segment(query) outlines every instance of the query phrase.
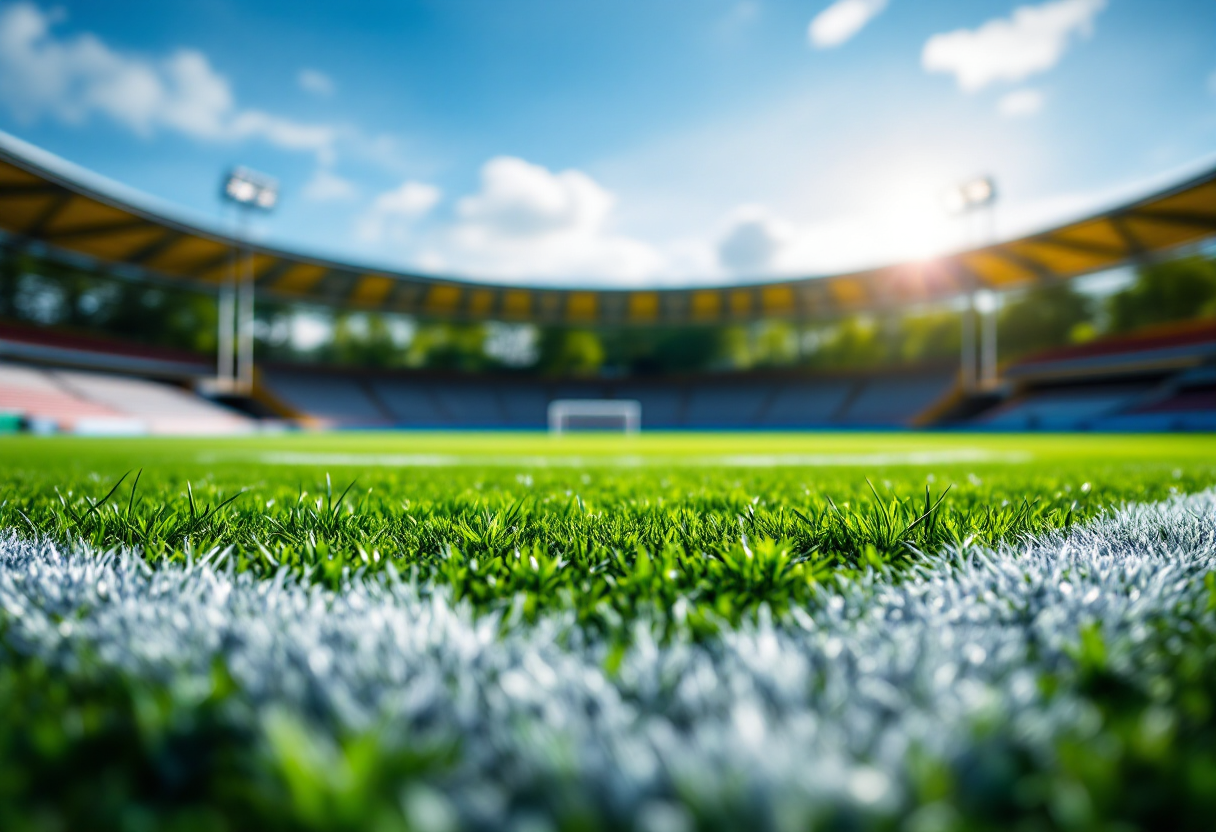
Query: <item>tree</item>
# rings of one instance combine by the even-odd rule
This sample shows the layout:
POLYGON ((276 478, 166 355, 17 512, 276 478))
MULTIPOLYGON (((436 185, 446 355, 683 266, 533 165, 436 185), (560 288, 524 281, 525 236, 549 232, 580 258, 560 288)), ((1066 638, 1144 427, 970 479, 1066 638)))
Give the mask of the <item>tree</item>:
POLYGON ((797 330, 785 320, 761 321, 752 328, 753 334, 752 355, 755 366, 789 366, 795 364, 799 357, 799 340, 797 330))
POLYGON ((479 323, 456 323, 439 321, 419 324, 409 345, 406 362, 409 366, 449 370, 476 371, 496 363, 485 352, 486 327, 479 323))
POLYGON ((958 311, 937 309, 930 311, 902 317, 899 322, 899 335, 896 350, 901 360, 908 363, 937 359, 952 358, 958 355, 961 347, 961 321, 958 311))
POLYGON ((1203 317, 1216 316, 1216 258, 1195 256, 1144 267, 1138 270, 1136 281, 1129 287, 1111 296, 1108 302, 1111 330, 1118 332, 1124 332, 1155 324, 1203 317))
POLYGON ((1078 292, 1069 284, 1057 283, 1034 288, 1027 291, 1019 298, 1007 302, 998 315, 998 339, 1001 358, 1005 359, 1068 344, 1079 326, 1091 322, 1094 314, 1094 302, 1088 297, 1078 292))
POLYGON ((546 330, 542 336, 538 366, 544 372, 557 375, 593 375, 599 372, 605 358, 605 351, 599 336, 594 331, 582 329, 555 328, 546 330))
POLYGON ((880 334, 877 322, 870 316, 852 316, 836 322, 833 326, 822 329, 819 344, 811 359, 812 366, 823 368, 857 368, 873 366, 882 363, 887 357, 886 345, 880 334))

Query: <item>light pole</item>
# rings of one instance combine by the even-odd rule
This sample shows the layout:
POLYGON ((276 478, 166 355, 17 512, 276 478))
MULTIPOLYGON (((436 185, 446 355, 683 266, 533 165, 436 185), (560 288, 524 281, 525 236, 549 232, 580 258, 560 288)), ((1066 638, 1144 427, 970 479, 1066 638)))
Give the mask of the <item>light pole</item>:
MULTIPOLYGON (((991 387, 997 384, 997 361, 996 310, 999 299, 993 292, 970 286, 965 299, 961 323, 961 381, 964 391, 971 391, 980 386, 991 387), (979 379, 977 381, 976 316, 977 311, 980 317, 979 379)), ((966 231, 966 245, 975 245, 974 237, 979 237, 981 242, 991 242, 995 236, 995 207, 997 192, 993 178, 985 176, 969 180, 946 191, 943 197, 943 204, 947 212, 963 219, 966 231), (977 235, 973 232, 970 221, 972 216, 986 222, 986 228, 982 227, 977 235)))
POLYGON ((236 206, 237 214, 235 245, 228 272, 219 296, 217 387, 228 392, 250 393, 253 387, 254 329, 254 279, 252 254, 246 251, 246 227, 249 213, 254 210, 270 212, 278 202, 278 182, 272 178, 238 166, 224 177, 221 197, 236 206))
POLYGON ((989 290, 978 290, 974 296, 974 303, 981 322, 979 359, 980 377, 980 386, 985 389, 991 389, 997 385, 997 336, 996 313, 999 307, 1000 295, 989 290))

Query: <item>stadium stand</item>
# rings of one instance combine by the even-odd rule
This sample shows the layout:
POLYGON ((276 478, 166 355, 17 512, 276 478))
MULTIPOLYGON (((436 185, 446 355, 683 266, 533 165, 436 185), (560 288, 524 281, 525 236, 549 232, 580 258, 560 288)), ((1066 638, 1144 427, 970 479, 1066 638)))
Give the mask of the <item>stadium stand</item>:
POLYGON ((632 399, 641 402, 643 429, 793 429, 817 427, 901 427, 911 425, 916 417, 952 388, 953 372, 941 369, 817 377, 796 373, 768 377, 740 373, 646 379, 600 380, 551 380, 521 376, 475 376, 462 378, 432 373, 271 366, 263 369, 261 382, 271 394, 322 425, 351 428, 399 427, 404 428, 545 429, 548 403, 565 399, 632 399))
POLYGON ((214 362, 193 353, 161 347, 151 347, 57 328, 51 329, 5 320, 0 331, 0 358, 8 358, 16 361, 86 369, 94 369, 176 380, 185 380, 205 376, 213 371, 214 362))
POLYGON ((395 424, 404 427, 431 427, 444 423, 446 418, 427 388, 412 383, 391 379, 378 379, 369 382, 371 389, 391 416, 395 424))
POLYGON ((1136 405, 1102 420, 1101 427, 1108 430, 1149 431, 1216 431, 1216 365, 1182 372, 1165 383, 1153 394, 1136 405))
POLYGON ((1104 430, 1109 431, 1216 430, 1216 321, 1208 319, 1159 327, 1035 355, 1008 368, 1004 375, 1013 388, 1008 398, 972 421, 976 427, 998 430, 1104 430))
POLYGON ((382 427, 392 425, 394 420, 390 414, 386 414, 369 395, 361 378, 352 374, 314 372, 298 369, 267 373, 263 383, 277 399, 281 400, 296 412, 312 418, 318 425, 340 427, 382 427))
POLYGON ((134 422, 144 422, 147 432, 155 434, 186 434, 193 435, 238 433, 253 430, 254 422, 246 416, 234 412, 183 389, 144 379, 78 371, 55 371, 54 375, 66 390, 70 390, 81 399, 95 402, 110 408, 134 422))
POLYGON ((541 388, 529 387, 518 387, 502 386, 499 396, 508 425, 512 427, 529 428, 546 423, 549 399, 541 388))
POLYGON ((485 428, 500 427, 506 425, 506 417, 500 404, 494 385, 463 382, 455 383, 438 383, 432 387, 432 394, 443 412, 447 414, 451 426, 461 428, 485 428))
POLYGON ((836 421, 842 424, 872 427, 896 427, 911 425, 916 417, 949 393, 955 382, 954 373, 942 372, 875 377, 862 387, 846 405, 836 421))
POLYGON ((1089 343, 1044 352, 1019 362, 1005 371, 1005 377, 1020 382, 1032 382, 1051 379, 1070 379, 1124 376, 1133 372, 1151 372, 1193 367, 1216 361, 1216 320, 1209 318, 1148 328, 1134 333, 1103 338, 1089 343))
POLYGON ((751 427, 758 424, 761 411, 775 392, 775 385, 743 382, 725 383, 711 383, 705 384, 693 384, 688 389, 688 398, 683 426, 693 428, 751 427))
POLYGON ((640 401, 642 408, 642 430, 670 428, 682 424, 687 408, 687 392, 680 387, 636 384, 623 384, 617 388, 618 397, 640 401))
POLYGON ((12 364, 0 364, 0 410, 19 414, 35 431, 116 434, 220 434, 246 432, 256 427, 254 421, 185 390, 155 381, 135 377, 60 369, 52 370, 12 364))
POLYGON ((766 427, 779 428, 790 428, 806 426, 828 426, 853 395, 858 385, 856 381, 842 380, 817 383, 795 383, 784 385, 778 390, 760 418, 760 423, 766 427))
MULTIPOLYGON (((556 380, 517 375, 462 376, 445 373, 271 364, 259 370, 259 394, 282 414, 305 426, 347 428, 545 429, 547 404, 558 399, 637 399, 642 405, 643 429, 726 429, 893 428, 942 424, 988 430, 1216 430, 1216 326, 1209 320, 1116 337, 1036 355, 1005 368, 1005 390, 978 414, 961 420, 937 419, 942 404, 958 397, 955 372, 948 367, 916 367, 852 373, 718 373, 674 377, 556 380)), ((93 362, 126 369, 125 375, 79 370, 78 363, 44 332, 38 347, 42 366, 5 364, 0 375, 0 412, 18 412, 31 426, 69 431, 179 433, 217 433, 250 430, 255 421, 186 390, 180 385, 203 377, 206 365, 162 358, 153 351, 134 356, 89 345, 93 362), (178 374, 175 386, 155 377, 170 370, 178 374)))
POLYGON ((1028 393, 982 417, 978 423, 991 428, 1005 430, 1073 430, 1092 429, 1103 417, 1120 412, 1148 394, 1155 385, 1100 385, 1092 388, 1049 390, 1028 393))
POLYGON ((18 415, 37 430, 44 431, 58 429, 73 430, 79 422, 90 420, 116 420, 122 418, 120 413, 106 406, 84 399, 62 388, 51 375, 40 370, 16 365, 0 364, 0 410, 18 415))

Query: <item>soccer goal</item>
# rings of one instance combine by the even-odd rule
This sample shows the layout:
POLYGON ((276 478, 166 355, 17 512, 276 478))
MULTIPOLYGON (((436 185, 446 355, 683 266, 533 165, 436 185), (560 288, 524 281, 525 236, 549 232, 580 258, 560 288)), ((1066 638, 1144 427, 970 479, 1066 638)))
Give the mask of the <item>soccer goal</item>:
POLYGON ((573 399, 551 401, 548 407, 548 421, 550 433, 559 435, 571 431, 622 431, 627 434, 638 433, 641 423, 641 403, 635 400, 573 399))

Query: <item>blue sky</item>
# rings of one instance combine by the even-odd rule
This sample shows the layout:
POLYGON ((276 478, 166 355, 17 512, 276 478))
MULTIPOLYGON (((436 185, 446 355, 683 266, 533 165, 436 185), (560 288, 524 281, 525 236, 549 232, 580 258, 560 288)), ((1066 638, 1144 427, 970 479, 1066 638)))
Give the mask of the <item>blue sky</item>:
POLYGON ((451 0, 341 3, 248 1, 7 3, 0 0, 0 129, 212 224, 223 221, 217 183, 224 168, 241 163, 280 178, 281 209, 258 223, 257 234, 272 242, 358 262, 507 282, 618 285, 676 285, 823 273, 930 255, 962 245, 966 232, 939 207, 942 190, 977 173, 995 176, 1001 195, 995 220, 999 237, 1034 230, 1147 191, 1216 162, 1216 4, 1206 0, 850 0, 799 2, 771 0, 513 0, 451 0))

